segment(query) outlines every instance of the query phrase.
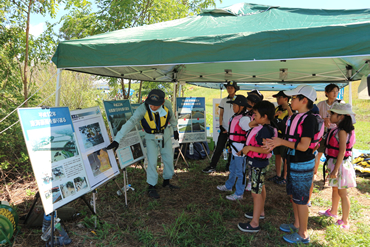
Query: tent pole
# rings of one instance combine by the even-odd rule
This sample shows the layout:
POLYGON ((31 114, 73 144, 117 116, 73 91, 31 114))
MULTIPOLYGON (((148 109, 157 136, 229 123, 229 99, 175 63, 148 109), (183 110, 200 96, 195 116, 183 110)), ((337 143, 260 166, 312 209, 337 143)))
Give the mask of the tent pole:
POLYGON ((177 84, 175 81, 173 84, 173 98, 172 105, 174 114, 176 115, 176 107, 175 109, 176 103, 176 92, 177 84))
POLYGON ((129 84, 128 88, 127 99, 130 99, 131 83, 131 79, 129 79, 129 84))
POLYGON ((349 102, 348 102, 352 107, 352 81, 349 81, 349 102))
POLYGON ((61 69, 57 69, 57 76, 56 89, 55 106, 55 107, 59 107, 60 103, 60 95, 61 79, 61 74, 62 70, 61 69))
POLYGON ((142 103, 141 97, 142 83, 142 79, 140 82, 139 92, 138 103, 142 103))

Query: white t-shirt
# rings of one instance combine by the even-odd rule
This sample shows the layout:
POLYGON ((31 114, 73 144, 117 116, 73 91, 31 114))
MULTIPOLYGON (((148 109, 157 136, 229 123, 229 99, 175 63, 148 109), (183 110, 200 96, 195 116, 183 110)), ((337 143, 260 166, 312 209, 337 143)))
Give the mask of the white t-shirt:
MULTIPOLYGON (((226 102, 231 100, 233 100, 228 97, 226 97, 222 99, 219 105, 219 109, 220 108, 224 110, 223 117, 222 125, 228 132, 229 126, 229 122, 231 117, 234 115, 233 108, 232 104, 226 102)), ((235 95, 234 98, 232 99, 235 99, 235 95)))
MULTIPOLYGON (((244 131, 248 131, 250 129, 249 124, 251 121, 251 117, 249 116, 243 116, 239 121, 239 125, 244 131)), ((242 150, 245 144, 246 143, 238 143, 234 142, 233 144, 236 149, 240 151, 241 150, 242 150)), ((237 156, 237 153, 234 148, 231 147, 232 153, 232 155, 237 156)), ((242 154, 241 156, 243 156, 242 154)))
MULTIPOLYGON (((324 120, 324 118, 328 118, 330 117, 330 113, 327 111, 331 109, 334 104, 334 103, 331 105, 327 104, 326 100, 323 101, 319 102, 317 105, 317 106, 319 110, 319 114, 324 120)), ((336 124, 332 123, 331 122, 329 129, 332 129, 336 127, 336 124)))

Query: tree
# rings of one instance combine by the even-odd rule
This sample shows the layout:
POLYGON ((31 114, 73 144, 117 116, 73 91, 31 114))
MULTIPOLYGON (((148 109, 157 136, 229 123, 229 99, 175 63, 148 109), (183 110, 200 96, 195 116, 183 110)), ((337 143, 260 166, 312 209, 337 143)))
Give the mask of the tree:
MULTIPOLYGON (((72 11, 63 17, 59 37, 66 39, 77 39, 89 36, 121 29, 145 25, 177 19, 197 14, 204 8, 215 6, 215 0, 126 0, 118 1, 116 0, 95 0, 98 10, 93 13, 91 4, 87 4, 80 8, 72 5, 68 6, 72 11)), ((109 86, 117 88, 120 84, 124 93, 125 91, 124 86, 119 79, 111 78, 109 81, 109 86)))
MULTIPOLYGON (((18 73, 20 78, 23 83, 23 91, 24 101, 28 98, 30 83, 32 76, 32 70, 29 68, 40 63, 45 63, 49 62, 51 56, 56 47, 56 43, 52 29, 53 25, 47 22, 47 31, 41 36, 37 38, 29 34, 31 14, 39 14, 44 16, 48 15, 54 19, 61 3, 65 3, 69 5, 73 5, 80 6, 87 3, 86 1, 70 0, 25 0, 21 1, 17 0, 3 0, 4 2, 0 6, 3 11, 3 20, 2 25, 4 28, 17 29, 12 38, 13 59, 18 63, 18 73)), ((28 102, 24 104, 27 106, 28 102)))

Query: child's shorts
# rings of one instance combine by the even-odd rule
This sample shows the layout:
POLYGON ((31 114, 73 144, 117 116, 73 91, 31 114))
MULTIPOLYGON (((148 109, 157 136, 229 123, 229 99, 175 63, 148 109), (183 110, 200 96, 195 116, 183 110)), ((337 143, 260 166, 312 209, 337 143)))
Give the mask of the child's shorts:
POLYGON ((251 191, 256 194, 261 194, 265 179, 266 173, 266 166, 265 168, 251 167, 251 191))
POLYGON ((287 150, 288 148, 284 146, 277 146, 279 147, 275 147, 273 150, 273 154, 276 155, 282 155, 280 156, 284 157, 286 156, 287 150))
POLYGON ((301 205, 307 205, 309 198, 309 192, 312 185, 314 169, 315 165, 315 159, 309 160, 311 161, 292 163, 288 164, 287 187, 287 194, 292 195, 294 203, 301 205))
POLYGON ((323 138, 320 142, 320 147, 316 150, 320 153, 324 153, 326 148, 326 140, 324 139, 323 138))

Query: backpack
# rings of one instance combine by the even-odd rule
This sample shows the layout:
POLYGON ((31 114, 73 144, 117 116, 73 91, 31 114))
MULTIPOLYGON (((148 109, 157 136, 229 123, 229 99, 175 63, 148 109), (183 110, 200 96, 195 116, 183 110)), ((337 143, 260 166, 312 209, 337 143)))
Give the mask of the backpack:
MULTIPOLYGON (((203 142, 195 142, 193 144, 194 154, 192 155, 190 155, 189 147, 187 148, 185 156, 187 158, 195 160, 205 159, 210 152, 208 145, 209 144, 205 141, 203 142), (204 146, 206 148, 206 150, 202 147, 204 146), (202 145, 202 143, 204 144, 202 145), (207 151, 207 154, 206 153, 207 151)), ((185 144, 182 149, 182 152, 186 151, 185 150, 185 144)))

